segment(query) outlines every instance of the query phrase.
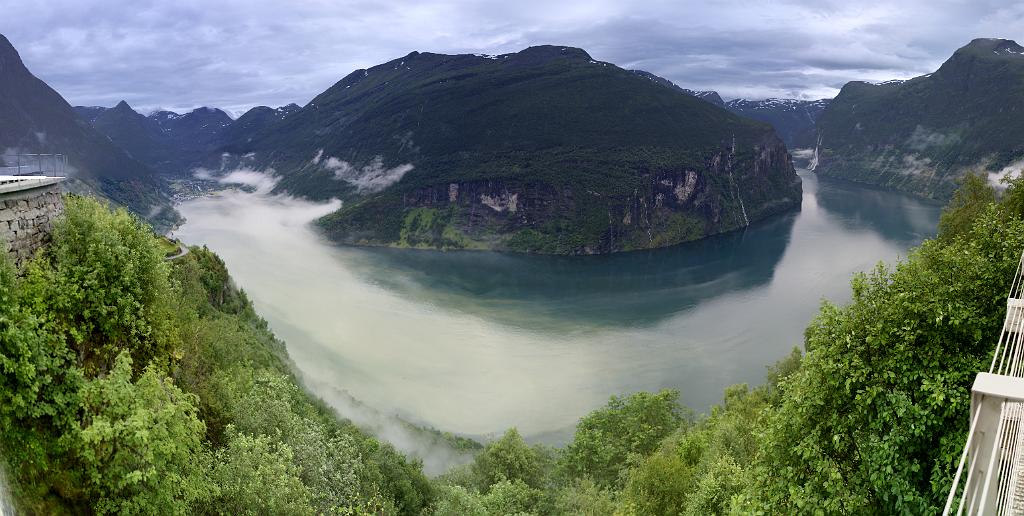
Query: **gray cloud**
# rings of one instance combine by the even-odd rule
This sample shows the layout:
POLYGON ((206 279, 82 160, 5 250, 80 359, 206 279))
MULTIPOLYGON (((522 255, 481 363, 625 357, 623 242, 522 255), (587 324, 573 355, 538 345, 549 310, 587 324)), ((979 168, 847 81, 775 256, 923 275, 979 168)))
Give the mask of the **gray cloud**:
POLYGON ((816 98, 834 95, 846 81, 909 78, 934 70, 952 51, 975 37, 1024 38, 1024 3, 1001 0, 909 0, 889 3, 823 0, 617 1, 604 0, 436 1, 397 0, 392 2, 299 0, 293 1, 224 0, 213 3, 200 0, 159 1, 69 0, 0 0, 5 20, 18 20, 2 28, 24 57, 30 68, 75 104, 110 106, 122 99, 141 109, 167 108, 181 110, 202 105, 220 106, 236 113, 254 105, 303 104, 354 69, 371 66, 413 51, 505 53, 533 44, 550 43, 582 47, 598 59, 663 75, 685 87, 716 90, 726 97, 762 98, 769 96, 816 98))

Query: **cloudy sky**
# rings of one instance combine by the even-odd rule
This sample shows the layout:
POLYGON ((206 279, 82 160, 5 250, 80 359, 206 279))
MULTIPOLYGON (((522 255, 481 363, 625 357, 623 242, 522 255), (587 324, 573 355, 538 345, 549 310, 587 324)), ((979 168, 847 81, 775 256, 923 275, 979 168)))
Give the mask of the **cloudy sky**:
POLYGON ((726 98, 796 97, 809 99, 833 96, 845 81, 907 78, 932 71, 957 48, 975 37, 1004 37, 1024 42, 1024 0, 910 0, 895 2, 844 0, 632 1, 624 0, 503 0, 495 1, 407 0, 380 1, 358 0, 0 0, 0 30, 19 50, 30 69, 75 104, 111 106, 123 98, 142 112, 160 107, 181 110, 203 105, 219 106, 236 113, 254 105, 303 104, 352 70, 375 65, 415 50, 448 53, 504 53, 543 43, 582 47, 597 59, 651 71, 688 88, 717 90, 726 98))

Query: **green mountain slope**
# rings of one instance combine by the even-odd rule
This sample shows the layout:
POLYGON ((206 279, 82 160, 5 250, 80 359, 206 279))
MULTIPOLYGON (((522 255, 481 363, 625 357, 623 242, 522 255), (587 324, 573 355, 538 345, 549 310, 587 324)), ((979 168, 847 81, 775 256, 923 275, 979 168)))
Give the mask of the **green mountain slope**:
POLYGON ((816 172, 825 175, 889 187, 933 198, 948 198, 955 189, 956 180, 969 170, 982 169, 998 175, 1008 167, 1019 167, 1024 156, 1024 48, 1012 41, 997 39, 977 39, 958 50, 934 73, 901 82, 892 82, 875 85, 861 82, 848 83, 818 120, 819 142, 816 172))
POLYGON ((800 205, 800 185, 785 147, 768 125, 737 117, 709 103, 680 93, 610 64, 596 61, 579 48, 541 46, 502 56, 444 55, 415 52, 371 69, 354 71, 297 112, 245 142, 237 142, 222 149, 237 156, 256 153, 256 164, 273 168, 282 178, 277 189, 314 198, 342 197, 347 205, 321 221, 329 236, 346 243, 447 248, 484 248, 553 253, 598 253, 665 246, 741 227, 745 224, 800 205))
POLYGON ((67 187, 77 191, 95 192, 145 217, 158 227, 166 227, 179 218, 165 194, 165 184, 151 169, 130 156, 80 118, 66 101, 54 90, 30 73, 21 60, 19 54, 6 38, 0 35, 0 149, 6 154, 29 153, 62 153, 68 155, 72 174, 67 187))

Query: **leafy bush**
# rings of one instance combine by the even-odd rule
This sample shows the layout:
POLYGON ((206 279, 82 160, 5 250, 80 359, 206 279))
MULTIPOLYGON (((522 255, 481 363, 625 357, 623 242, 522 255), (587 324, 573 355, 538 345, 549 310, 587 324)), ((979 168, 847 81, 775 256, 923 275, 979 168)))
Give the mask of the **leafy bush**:
POLYGON ((117 356, 113 369, 104 377, 86 382, 81 393, 83 414, 80 431, 64 436, 75 441, 72 447, 83 469, 84 488, 99 513, 145 514, 186 513, 195 503, 208 500, 215 491, 204 475, 207 459, 202 441, 205 428, 197 416, 196 397, 179 390, 169 378, 150 365, 133 383, 131 359, 125 351, 117 356))
POLYGON ((625 469, 631 454, 647 455, 654 451, 665 437, 676 431, 689 416, 679 404, 677 391, 664 390, 656 394, 640 392, 624 398, 612 397, 605 408, 590 413, 578 423, 573 441, 566 448, 563 458, 564 466, 572 477, 590 477, 602 488, 620 485, 620 474, 625 469))

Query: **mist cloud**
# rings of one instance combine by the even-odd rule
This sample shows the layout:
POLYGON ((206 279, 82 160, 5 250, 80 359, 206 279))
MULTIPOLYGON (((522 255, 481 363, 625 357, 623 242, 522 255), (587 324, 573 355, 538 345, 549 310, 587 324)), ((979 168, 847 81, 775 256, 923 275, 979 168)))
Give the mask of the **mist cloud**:
POLYGON ((313 158, 313 164, 321 164, 325 169, 333 172, 336 179, 346 182, 355 186, 360 193, 372 193, 381 191, 402 179, 406 173, 414 169, 412 164, 407 163, 388 168, 384 166, 382 156, 376 156, 366 166, 356 167, 346 161, 333 157, 322 159, 323 153, 321 148, 313 158))

